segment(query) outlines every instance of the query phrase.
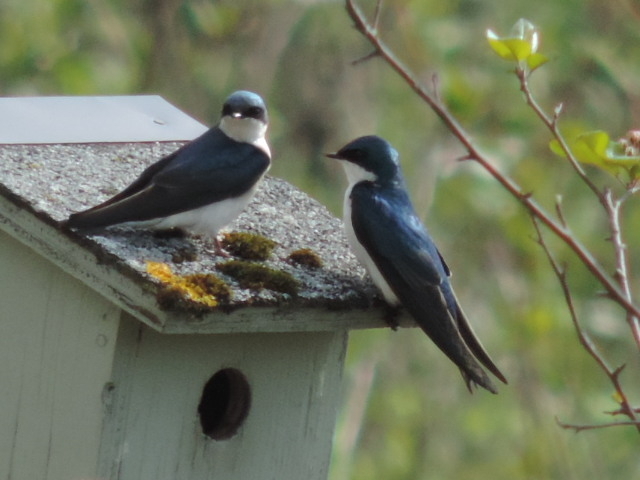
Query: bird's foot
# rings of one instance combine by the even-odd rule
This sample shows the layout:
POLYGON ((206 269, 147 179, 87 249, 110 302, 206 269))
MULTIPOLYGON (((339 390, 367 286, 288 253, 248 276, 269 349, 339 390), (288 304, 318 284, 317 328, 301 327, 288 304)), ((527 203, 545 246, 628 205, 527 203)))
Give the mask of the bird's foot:
POLYGON ((182 238, 186 238, 186 232, 180 228, 174 227, 170 228, 155 230, 153 232, 153 236, 157 238, 163 239, 182 238))
POLYGON ((215 255, 220 256, 226 258, 230 258, 231 256, 229 253, 224 250, 220 241, 217 236, 215 237, 214 238, 214 251, 215 255))
POLYGON ((399 327, 399 323, 398 318, 403 307, 399 305, 391 305, 385 302, 384 303, 384 315, 383 317, 385 322, 392 330, 396 331, 399 327))

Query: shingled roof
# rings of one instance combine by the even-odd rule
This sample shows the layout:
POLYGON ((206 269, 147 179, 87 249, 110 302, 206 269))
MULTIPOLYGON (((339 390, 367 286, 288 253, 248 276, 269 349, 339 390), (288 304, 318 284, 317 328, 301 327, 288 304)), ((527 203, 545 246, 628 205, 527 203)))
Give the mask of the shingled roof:
POLYGON ((246 331, 310 331, 375 327, 384 326, 381 311, 370 307, 374 289, 348 248, 341 224, 324 206, 281 179, 267 176, 250 205, 229 229, 236 231, 254 232, 277 242, 274 252, 263 264, 275 270, 290 274, 297 284, 297 294, 282 293, 268 289, 243 289, 237 280, 220 272, 216 265, 226 260, 213 254, 211 239, 193 236, 181 237, 161 237, 150 231, 113 227, 97 234, 86 234, 64 229, 60 224, 71 213, 101 202, 126 186, 148 165, 182 145, 177 142, 154 142, 150 143, 98 143, 86 144, 0 145, 0 228, 35 250, 145 323, 160 331, 174 333, 208 333, 246 331), (214 307, 178 302, 168 306, 158 300, 167 286, 148 273, 148 261, 167 265, 175 275, 214 274, 232 287, 232 298, 214 307), (320 269, 290 262, 287 257, 298 249, 312 249, 323 261, 320 269))

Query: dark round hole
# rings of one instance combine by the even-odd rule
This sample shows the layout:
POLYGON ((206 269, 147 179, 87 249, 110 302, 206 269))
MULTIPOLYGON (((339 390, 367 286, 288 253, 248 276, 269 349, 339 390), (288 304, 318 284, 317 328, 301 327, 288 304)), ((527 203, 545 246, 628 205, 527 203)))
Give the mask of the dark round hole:
POLYGON ((251 404, 251 393, 249 383, 242 372, 233 368, 226 368, 218 371, 209 379, 204 388, 198 407, 198 412, 203 433, 213 439, 218 440, 228 439, 235 435, 240 427, 244 422, 249 412, 251 404))

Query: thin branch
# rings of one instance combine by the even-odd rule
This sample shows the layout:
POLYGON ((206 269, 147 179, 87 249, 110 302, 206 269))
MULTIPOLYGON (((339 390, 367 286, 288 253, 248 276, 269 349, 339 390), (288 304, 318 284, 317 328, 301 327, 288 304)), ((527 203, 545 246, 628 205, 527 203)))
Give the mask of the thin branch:
MULTIPOLYGON (((616 409, 618 410, 608 411, 603 412, 607 414, 608 414, 612 416, 621 415, 626 415, 626 413, 621 409, 616 409)), ((640 408, 636 407, 632 409, 636 414, 640 414, 640 408)))
POLYGON ((561 224, 565 229, 568 228, 567 222, 562 207, 562 200, 563 200, 561 195, 558 195, 556 199, 556 213, 561 224))
POLYGON ((532 216, 533 224, 537 234, 537 241, 542 248, 549 262, 551 267, 559 282, 567 304, 572 322, 581 344, 586 351, 596 362, 604 372, 614 387, 621 407, 621 411, 635 423, 640 433, 640 424, 636 416, 636 410, 631 406, 626 394, 619 380, 619 377, 624 368, 624 365, 614 369, 610 367, 591 339, 582 327, 577 314, 570 289, 566 277, 566 269, 560 266, 551 252, 543 236, 538 219, 532 216))
POLYGON ((572 235, 571 231, 554 219, 536 202, 527 194, 522 191, 518 184, 500 172, 479 150, 473 143, 469 135, 438 99, 424 88, 408 69, 397 59, 393 53, 379 37, 376 30, 368 23, 364 15, 353 0, 346 0, 346 9, 353 21, 356 28, 368 41, 372 45, 379 55, 407 84, 418 96, 426 102, 451 132, 460 142, 468 152, 466 157, 477 162, 534 216, 538 219, 567 245, 578 257, 585 266, 604 288, 609 296, 631 314, 640 318, 640 309, 626 295, 585 247, 572 235))
MULTIPOLYGON (((516 73, 521 85, 521 90, 525 96, 527 103, 551 132, 561 147, 574 170, 582 180, 592 191, 606 211, 609 222, 609 226, 616 259, 616 269, 615 278, 627 300, 632 303, 632 297, 627 272, 626 246, 622 239, 620 224, 620 212, 622 204, 629 196, 630 191, 635 190, 634 186, 630 187, 620 200, 614 200, 611 190, 607 189, 602 191, 592 182, 572 152, 558 128, 558 123, 561 107, 556 108, 552 119, 547 115, 536 101, 529 87, 527 72, 522 68, 517 68, 516 73)), ((640 350, 640 322, 637 315, 627 311, 627 322, 631 329, 636 344, 640 350)), ((566 223, 558 209, 559 216, 562 223, 566 228, 566 223)))
POLYGON ((350 65, 355 66, 359 64, 369 60, 375 57, 379 56, 379 52, 375 50, 364 56, 352 61, 350 65))
MULTIPOLYGON (((607 190, 604 196, 604 204, 609 221, 609 226, 611 233, 611 240, 614 247, 616 258, 616 277, 621 288, 628 299, 632 298, 628 275, 627 247, 622 237, 620 225, 620 216, 623 203, 628 196, 622 198, 618 200, 614 200, 611 191, 607 190)), ((630 327, 637 346, 640 350, 640 324, 638 316, 632 313, 627 311, 627 321, 630 327)))
POLYGON ((640 429, 640 422, 636 421, 613 422, 604 424, 592 425, 579 425, 569 424, 562 422, 556 418, 556 421, 559 426, 564 429, 572 430, 576 433, 583 431, 601 429, 624 426, 634 426, 640 429))
POLYGON ((599 200, 602 205, 604 205, 604 198, 603 194, 600 190, 590 179, 574 155, 560 131, 558 125, 559 116, 562 110, 562 105, 556 107, 553 117, 549 117, 540 106, 535 99, 529 87, 527 73, 523 68, 517 67, 516 74, 520 82, 520 89, 524 94, 527 103, 550 131, 552 135, 559 143, 568 160, 572 167, 585 184, 589 187, 599 200))
POLYGON ((374 14, 373 27, 376 31, 377 30, 379 23, 380 16, 382 8, 382 0, 378 0, 376 4, 375 12, 374 14))
POLYGON ((596 361, 607 374, 613 374, 613 370, 610 368, 580 324, 574 304, 572 295, 566 279, 566 269, 558 264, 551 252, 545 240, 537 218, 532 217, 533 224, 537 235, 537 242, 542 248, 549 262, 552 269, 558 280, 565 298, 572 322, 578 335, 580 342, 586 350, 596 361))

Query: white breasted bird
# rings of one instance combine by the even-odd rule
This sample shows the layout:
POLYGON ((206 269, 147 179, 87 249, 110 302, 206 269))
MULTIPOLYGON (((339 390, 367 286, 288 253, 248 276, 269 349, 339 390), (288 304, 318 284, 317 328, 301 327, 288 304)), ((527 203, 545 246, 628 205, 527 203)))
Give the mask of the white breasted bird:
POLYGON ((230 95, 224 103, 220 122, 199 137, 145 169, 137 179, 122 191, 110 199, 85 211, 72 214, 66 222, 67 227, 78 229, 97 229, 115 225, 128 225, 157 229, 179 228, 198 234, 207 234, 214 237, 217 252, 222 253, 217 238, 218 231, 233 221, 248 204, 271 163, 271 153, 265 138, 268 122, 268 116, 265 104, 259 95, 248 91, 237 91, 230 95))
POLYGON ((349 182, 344 201, 344 221, 347 237, 356 256, 366 269, 389 306, 403 306, 422 329, 445 354, 458 366, 469 390, 475 383, 493 393, 498 391, 482 366, 506 384, 506 379, 488 355, 477 338, 460 306, 449 281, 450 271, 412 205, 401 172, 397 151, 385 140, 376 136, 365 136, 352 141, 337 152, 326 156, 342 160, 349 182))

